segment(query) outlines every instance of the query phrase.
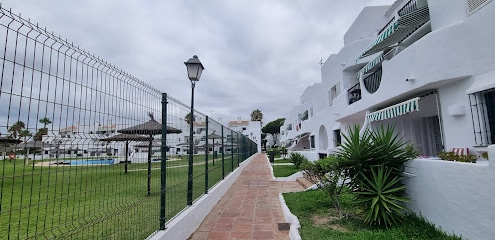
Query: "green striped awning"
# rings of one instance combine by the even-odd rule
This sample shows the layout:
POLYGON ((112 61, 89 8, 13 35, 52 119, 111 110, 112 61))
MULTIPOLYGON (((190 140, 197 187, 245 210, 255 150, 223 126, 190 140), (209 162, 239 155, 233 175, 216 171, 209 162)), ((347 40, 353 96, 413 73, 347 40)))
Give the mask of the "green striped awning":
POLYGON ((415 111, 419 111, 419 107, 418 102, 420 98, 416 96, 416 98, 411 99, 380 110, 374 112, 367 115, 366 118, 367 118, 369 122, 383 120, 403 115, 407 113, 415 111))
POLYGON ((417 29, 425 23, 430 19, 428 6, 426 5, 412 12, 402 16, 397 20, 389 24, 386 28, 365 50, 356 58, 356 62, 360 59, 364 57, 369 56, 373 54, 390 48, 395 44, 400 42, 406 38, 417 29))
POLYGON ((359 78, 361 75, 366 73, 379 63, 383 61, 384 59, 384 54, 382 53, 363 67, 356 75, 359 78))

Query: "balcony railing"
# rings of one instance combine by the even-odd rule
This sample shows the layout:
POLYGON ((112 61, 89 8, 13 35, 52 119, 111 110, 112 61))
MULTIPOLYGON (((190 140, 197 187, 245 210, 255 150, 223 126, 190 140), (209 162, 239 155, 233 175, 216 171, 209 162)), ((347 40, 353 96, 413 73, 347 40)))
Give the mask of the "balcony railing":
POLYGON ((401 16, 402 16, 415 11, 419 9, 417 8, 420 7, 426 4, 424 0, 411 0, 406 4, 398 11, 398 15, 401 16))
POLYGON ((369 75, 365 78, 363 79, 364 85, 366 89, 369 93, 375 93, 378 89, 380 85, 381 81, 382 72, 382 68, 380 67, 374 72, 369 75))
POLYGON ((360 85, 358 82, 357 84, 353 86, 349 89, 348 90, 348 97, 349 105, 353 104, 355 102, 359 101, 361 98, 361 90, 360 85))
POLYGON ((390 25, 394 23, 395 19, 395 17, 394 17, 378 32, 378 36, 381 34, 390 27, 390 25))

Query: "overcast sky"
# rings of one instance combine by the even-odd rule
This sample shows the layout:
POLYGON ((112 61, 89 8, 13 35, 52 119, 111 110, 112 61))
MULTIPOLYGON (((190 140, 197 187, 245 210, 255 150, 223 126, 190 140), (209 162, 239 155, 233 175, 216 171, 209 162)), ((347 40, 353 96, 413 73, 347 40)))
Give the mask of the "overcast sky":
POLYGON ((392 4, 394 0, 244 0, 163 0, 84 0, 80 1, 62 0, 2 0, 3 7, 13 11, 64 38, 99 57, 190 106, 191 87, 183 62, 196 54, 206 68, 195 90, 195 109, 225 123, 230 120, 236 120, 238 116, 247 121, 254 109, 262 110, 264 124, 286 115, 294 105, 298 104, 300 96, 306 87, 321 81, 319 59, 326 60, 330 54, 338 52, 343 45, 343 36, 364 6, 392 4))

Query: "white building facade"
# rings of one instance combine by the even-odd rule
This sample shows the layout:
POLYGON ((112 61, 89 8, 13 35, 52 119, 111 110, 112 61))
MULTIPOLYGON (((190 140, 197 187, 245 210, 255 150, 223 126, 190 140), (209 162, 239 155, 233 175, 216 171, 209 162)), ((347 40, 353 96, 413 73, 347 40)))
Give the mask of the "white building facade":
POLYGON ((300 98, 300 104, 292 109, 281 129, 281 141, 293 151, 300 151, 312 159, 331 153, 341 140, 341 134, 350 126, 357 125, 374 128, 382 124, 393 124, 406 140, 414 144, 422 156, 435 156, 439 151, 455 148, 469 148, 473 153, 483 151, 495 141, 495 47, 490 40, 495 38, 495 27, 486 23, 495 21, 495 5, 490 0, 475 6, 468 0, 406 1, 397 1, 391 6, 365 7, 344 36, 344 46, 339 53, 331 55, 321 67, 322 82, 308 87, 300 98))
POLYGON ((413 211, 429 220, 446 232, 453 232, 467 239, 495 239, 493 202, 495 191, 488 190, 495 180, 495 146, 495 122, 495 30, 495 2, 491 0, 398 0, 390 6, 365 7, 344 36, 344 46, 338 53, 330 55, 321 68, 321 82, 308 87, 300 98, 300 104, 293 107, 281 129, 281 141, 292 151, 298 151, 313 161, 332 153, 342 140, 342 136, 351 126, 358 125, 363 129, 368 128, 375 129, 383 125, 394 125, 397 132, 407 141, 413 144, 423 157, 435 156, 442 151, 450 151, 454 148, 468 149, 470 154, 476 155, 488 151, 490 160, 480 159, 475 164, 434 160, 428 158, 416 159, 408 163, 409 177, 404 180, 407 186, 408 197, 412 199, 408 206, 413 211))

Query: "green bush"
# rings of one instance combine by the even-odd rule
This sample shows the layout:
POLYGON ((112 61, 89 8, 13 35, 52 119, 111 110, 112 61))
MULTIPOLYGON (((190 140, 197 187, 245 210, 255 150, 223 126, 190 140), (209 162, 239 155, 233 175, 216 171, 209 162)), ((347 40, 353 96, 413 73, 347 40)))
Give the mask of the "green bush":
POLYGON ((410 144, 406 144, 405 149, 404 147, 405 151, 406 158, 410 159, 414 159, 418 157, 419 157, 419 152, 415 149, 414 145, 409 143, 410 144))
POLYGON ((327 157, 313 162, 307 161, 301 165, 301 169, 305 172, 307 179, 318 186, 318 188, 322 190, 327 193, 331 200, 339 216, 342 217, 343 215, 341 206, 340 201, 340 195, 342 192, 344 185, 345 185, 343 179, 345 178, 344 173, 345 172, 340 159, 332 155, 327 157))
POLYGON ((410 159, 404 143, 391 126, 383 127, 374 132, 367 130, 360 136, 360 126, 356 126, 350 129, 348 134, 342 134, 345 140, 337 154, 342 159, 342 163, 345 167, 345 175, 349 182, 350 188, 355 191, 360 202, 366 204, 367 208, 367 223, 375 225, 381 225, 387 227, 398 222, 401 218, 401 211, 404 209, 404 201, 405 188, 400 181, 404 167, 404 163, 410 159), (381 197, 382 192, 377 191, 377 187, 390 189, 394 189, 393 196, 386 200, 381 197), (381 208, 377 210, 376 205, 379 201, 381 208), (391 208, 400 209, 400 211, 390 210, 391 208), (377 186, 376 184, 387 184, 377 186))
POLYGON ((280 155, 280 150, 277 148, 269 148, 267 152, 270 154, 271 151, 273 151, 275 158, 278 158, 282 155, 280 155))
POLYGON ((295 152, 296 153, 291 153, 290 158, 291 162, 297 167, 295 168, 300 168, 301 165, 309 161, 308 160, 306 157, 299 153, 295 152))
POLYGON ((476 163, 477 159, 478 158, 474 155, 457 155, 456 153, 452 152, 440 152, 439 154, 438 152, 438 157, 443 160, 451 161, 466 162, 476 163))
POLYGON ((371 225, 383 225, 387 228, 401 221, 405 216, 403 213, 405 209, 404 203, 410 200, 401 196, 406 186, 400 183, 401 177, 394 174, 391 168, 386 169, 384 165, 379 166, 371 166, 371 179, 362 172, 361 173, 363 177, 358 179, 361 191, 357 192, 360 198, 357 202, 360 203, 365 203, 368 207, 364 222, 371 225))

